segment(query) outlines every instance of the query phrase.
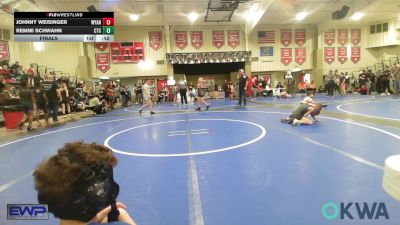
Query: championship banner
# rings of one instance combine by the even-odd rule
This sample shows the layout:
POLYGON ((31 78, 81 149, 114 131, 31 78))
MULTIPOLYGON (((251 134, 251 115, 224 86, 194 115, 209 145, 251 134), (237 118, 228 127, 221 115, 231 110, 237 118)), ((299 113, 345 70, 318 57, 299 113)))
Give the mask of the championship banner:
POLYGON ((110 68, 110 55, 107 53, 97 53, 96 56, 96 68, 102 72, 104 73, 108 71, 110 68))
POLYGON ((300 65, 302 65, 306 60, 306 48, 295 48, 295 62, 300 65))
POLYGON ((6 41, 0 41, 0 60, 8 60, 10 57, 8 42, 6 41))
POLYGON ((191 31, 191 43, 192 47, 194 47, 196 49, 200 49, 203 45, 203 31, 191 31))
POLYGON ((343 46, 347 45, 349 40, 348 37, 348 29, 338 29, 338 43, 342 46, 343 46))
POLYGON ((149 32, 149 44, 152 49, 156 51, 158 51, 162 46, 162 32, 160 31, 155 31, 153 32, 149 32))
POLYGON ((224 31, 222 30, 218 30, 220 31, 212 31, 212 37, 213 45, 217 48, 219 49, 220 48, 224 45, 224 31))
POLYGON ((109 44, 104 42, 105 43, 95 43, 95 48, 103 52, 104 50, 108 49, 109 44))
POLYGON ((354 45, 358 45, 361 41, 361 29, 351 29, 351 41, 354 45))
POLYGON ((292 30, 290 29, 282 29, 280 30, 281 38, 281 44, 286 47, 291 44, 292 40, 292 30))
POLYGON ((338 56, 338 61, 343 64, 347 61, 348 57, 347 56, 347 47, 339 47, 337 48, 338 56))
POLYGON ((351 59, 355 64, 359 62, 360 58, 360 47, 352 47, 351 50, 351 59))
POLYGON ((175 31, 175 39, 176 47, 182 50, 187 47, 188 43, 187 36, 187 32, 185 31, 175 31))
POLYGON ((335 60, 335 48, 333 47, 325 47, 325 56, 324 58, 326 63, 330 64, 334 62, 335 60))
POLYGON ((333 29, 330 30, 325 32, 324 38, 325 40, 325 44, 329 46, 330 46, 335 43, 335 30, 333 29))
POLYGON ((229 30, 228 33, 228 46, 229 46, 234 49, 240 44, 240 31, 238 30, 229 30))
POLYGON ((281 60, 282 64, 285 64, 283 65, 288 66, 292 61, 292 48, 281 48, 281 60))
POLYGON ((304 29, 296 29, 295 32, 295 41, 296 45, 301 46, 303 46, 305 44, 306 40, 306 30, 304 29))

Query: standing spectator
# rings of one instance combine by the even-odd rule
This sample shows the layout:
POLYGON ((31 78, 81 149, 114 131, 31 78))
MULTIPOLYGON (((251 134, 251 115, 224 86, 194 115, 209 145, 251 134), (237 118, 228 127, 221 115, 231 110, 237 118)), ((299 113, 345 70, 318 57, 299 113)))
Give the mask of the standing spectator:
POLYGON ((234 95, 234 88, 235 90, 234 86, 230 80, 227 85, 228 92, 229 94, 229 98, 232 99, 233 99, 234 95))
POLYGON ((70 102, 70 96, 67 84, 63 82, 61 84, 61 111, 63 116, 65 117, 66 115, 66 110, 70 116, 71 113, 70 102))
POLYGON ((110 109, 114 109, 115 93, 114 86, 113 88, 112 82, 110 82, 107 87, 106 90, 106 100, 110 109))
POLYGON ((376 77, 374 73, 373 73, 371 69, 369 69, 367 73, 369 78, 370 85, 369 94, 373 93, 371 92, 376 92, 376 77))
POLYGON ((140 82, 136 87, 135 85, 135 89, 134 92, 135 90, 136 100, 137 100, 136 103, 141 104, 143 104, 142 86, 140 82))
POLYGON ((229 97, 228 84, 227 80, 226 79, 224 82, 223 90, 224 88, 225 98, 227 98, 229 97))
POLYGON ((390 88, 390 71, 388 66, 385 66, 385 69, 380 77, 381 82, 382 86, 382 94, 380 95, 385 95, 389 96, 391 91, 390 88))
MULTIPOLYGON (((61 95, 61 91, 58 82, 54 81, 53 76, 51 75, 47 75, 46 78, 45 82, 43 83, 43 87, 46 93, 46 95, 48 99, 48 114, 52 116, 53 122, 58 122, 58 114, 59 106, 58 102, 62 102, 61 95)), ((48 124, 48 118, 45 118, 46 124, 48 124)))
POLYGON ((179 105, 177 96, 179 91, 179 87, 177 83, 173 86, 172 90, 173 88, 172 93, 173 91, 173 99, 174 105, 179 105))
POLYGON ((25 114, 19 125, 19 126, 21 130, 25 122, 27 118, 29 122, 29 126, 27 128, 28 132, 33 130, 32 126, 33 118, 33 114, 36 104, 34 92, 28 85, 28 80, 24 79, 21 82, 21 88, 19 94, 22 107, 24 114, 25 114))
POLYGON ((346 95, 346 77, 344 73, 341 73, 339 80, 339 83, 340 93, 342 96, 346 95))
POLYGON ((239 97, 238 106, 241 107, 242 103, 242 98, 243 100, 244 106, 246 106, 246 93, 248 84, 248 80, 246 75, 245 74, 243 69, 239 69, 239 97))
POLYGON ((400 94, 400 66, 397 64, 395 64, 395 69, 393 70, 393 74, 395 81, 394 80, 395 84, 396 92, 398 94, 400 94))
POLYGON ((181 104, 183 105, 184 101, 187 106, 187 83, 185 79, 184 81, 181 77, 178 83, 179 85, 180 94, 181 98, 181 104))
POLYGON ((120 96, 121 98, 121 102, 122 106, 125 106, 123 107, 127 106, 126 95, 127 90, 124 84, 121 83, 119 87, 120 96))
POLYGON ((188 88, 189 90, 189 95, 190 99, 189 99, 193 104, 195 96, 195 92, 193 83, 190 83, 188 88))
POLYGON ((45 91, 43 87, 43 83, 41 82, 37 82, 36 85, 35 90, 36 108, 36 118, 37 126, 40 127, 41 127, 40 119, 39 114, 40 116, 40 110, 42 110, 44 114, 45 118, 48 118, 47 106, 49 102, 45 91))

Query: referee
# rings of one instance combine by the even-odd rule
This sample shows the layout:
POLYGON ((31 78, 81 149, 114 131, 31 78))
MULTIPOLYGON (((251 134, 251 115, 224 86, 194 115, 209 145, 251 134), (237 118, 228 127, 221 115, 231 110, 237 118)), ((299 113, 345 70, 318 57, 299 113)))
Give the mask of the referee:
POLYGON ((238 107, 241 107, 242 99, 243 98, 244 107, 246 107, 246 94, 248 82, 247 76, 244 73, 244 69, 239 69, 239 98, 238 107))

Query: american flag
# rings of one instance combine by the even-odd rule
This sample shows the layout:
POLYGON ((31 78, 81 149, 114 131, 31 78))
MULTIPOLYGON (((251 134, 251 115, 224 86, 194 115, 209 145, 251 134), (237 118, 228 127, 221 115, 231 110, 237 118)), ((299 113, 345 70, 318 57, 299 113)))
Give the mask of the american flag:
POLYGON ((259 44, 270 43, 275 43, 275 31, 258 31, 258 42, 259 44))

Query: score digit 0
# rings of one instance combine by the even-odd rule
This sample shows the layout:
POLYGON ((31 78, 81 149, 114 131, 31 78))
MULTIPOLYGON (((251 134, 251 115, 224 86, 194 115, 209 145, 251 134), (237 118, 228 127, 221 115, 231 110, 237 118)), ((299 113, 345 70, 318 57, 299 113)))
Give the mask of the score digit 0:
POLYGON ((114 26, 114 18, 103 18, 103 26, 114 26))

